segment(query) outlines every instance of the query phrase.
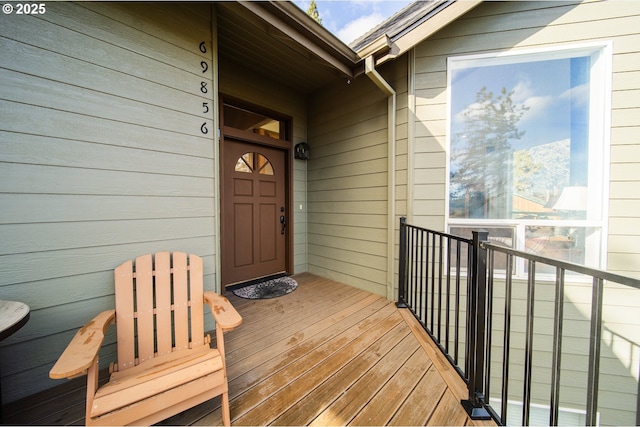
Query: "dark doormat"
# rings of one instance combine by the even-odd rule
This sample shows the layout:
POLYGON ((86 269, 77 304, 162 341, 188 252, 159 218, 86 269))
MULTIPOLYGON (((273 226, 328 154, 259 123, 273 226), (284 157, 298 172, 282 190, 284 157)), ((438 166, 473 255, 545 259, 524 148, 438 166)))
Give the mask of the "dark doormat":
POLYGON ((292 292, 297 288, 297 282, 293 279, 289 277, 281 277, 279 278, 269 280, 233 290, 233 293, 237 296, 248 299, 268 299, 282 296, 292 292))

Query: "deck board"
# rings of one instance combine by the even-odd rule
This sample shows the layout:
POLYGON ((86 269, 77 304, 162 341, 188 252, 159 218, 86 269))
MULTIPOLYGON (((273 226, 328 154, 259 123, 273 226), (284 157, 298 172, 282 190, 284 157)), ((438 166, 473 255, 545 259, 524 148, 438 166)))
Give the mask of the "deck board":
MULTIPOLYGON (((484 425, 493 423, 471 421, 460 404, 460 399, 467 396, 464 384, 412 317, 384 298, 353 287, 306 273, 294 276, 300 285, 296 291, 283 297, 266 300, 245 300, 230 293, 226 295, 244 318, 244 324, 225 335, 230 393, 231 424, 244 425, 484 425)), ((57 390, 45 392, 5 407, 5 422, 13 424, 64 425, 83 423, 84 410, 84 385, 78 381, 66 383, 57 390)), ((162 425, 221 425, 220 397, 163 421, 162 425)))
POLYGON ((380 388, 395 372, 398 361, 402 359, 416 350, 415 342, 409 334, 405 334, 403 326, 399 324, 385 336, 383 341, 378 347, 372 346, 373 352, 363 353, 362 357, 368 359, 371 363, 376 362, 365 374, 359 377, 357 382, 343 392, 341 396, 330 405, 313 421, 310 425, 330 425, 334 426, 349 425, 368 403, 372 399, 376 396, 380 388))
POLYGON ((410 395, 408 396, 389 422, 388 425, 403 426, 421 426, 426 425, 435 408, 446 390, 446 384, 442 377, 438 372, 434 364, 431 364, 426 372, 420 379, 410 395))
POLYGON ((425 364, 421 353, 416 346, 416 351, 405 361, 389 380, 381 389, 365 406, 350 423, 352 425, 387 425, 398 410, 404 403, 406 399, 411 393, 416 385, 432 364, 431 363, 425 364))

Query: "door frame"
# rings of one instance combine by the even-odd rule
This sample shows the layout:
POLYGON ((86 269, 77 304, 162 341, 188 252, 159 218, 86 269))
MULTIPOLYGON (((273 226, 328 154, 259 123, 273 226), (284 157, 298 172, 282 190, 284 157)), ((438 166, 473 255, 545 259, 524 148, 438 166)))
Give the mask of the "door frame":
MULTIPOLYGON (((285 215, 287 219, 285 242, 285 268, 287 274, 293 274, 294 263, 293 244, 294 239, 293 202, 293 169, 292 118, 276 112, 230 97, 220 96, 219 114, 220 118, 220 133, 219 156, 217 163, 220 173, 220 180, 217 184, 220 196, 220 202, 218 211, 220 228, 219 232, 220 250, 223 251, 223 235, 225 228, 223 211, 226 200, 223 187, 224 178, 224 169, 222 163, 224 158, 225 140, 230 139, 238 140, 259 146, 265 146, 285 151, 285 215), (280 132, 286 139, 277 139, 230 127, 224 125, 224 103, 273 117, 283 122, 280 132)), ((221 293, 224 293, 226 285, 221 279, 222 270, 217 273, 220 278, 221 293)), ((217 263, 222 269, 222 261, 217 263)))

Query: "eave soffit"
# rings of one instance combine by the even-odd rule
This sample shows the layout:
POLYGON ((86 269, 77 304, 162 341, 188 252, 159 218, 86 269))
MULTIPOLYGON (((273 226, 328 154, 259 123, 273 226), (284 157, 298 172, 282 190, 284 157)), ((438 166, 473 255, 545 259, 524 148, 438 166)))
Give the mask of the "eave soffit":
POLYGON ((348 46, 290 1, 241 1, 233 2, 264 22, 270 35, 288 45, 295 45, 296 49, 306 51, 309 59, 334 69, 337 76, 352 78, 364 73, 364 58, 373 55, 378 65, 398 57, 480 4, 483 0, 439 0, 423 1, 419 0, 408 6, 348 46))
POLYGON ((238 3, 252 13, 265 21, 276 30, 271 34, 275 37, 285 38, 296 43, 311 54, 337 70, 346 77, 354 77, 354 73, 362 62, 360 57, 352 49, 323 27, 308 16, 291 2, 279 1, 256 2, 252 1, 239 1, 238 3))

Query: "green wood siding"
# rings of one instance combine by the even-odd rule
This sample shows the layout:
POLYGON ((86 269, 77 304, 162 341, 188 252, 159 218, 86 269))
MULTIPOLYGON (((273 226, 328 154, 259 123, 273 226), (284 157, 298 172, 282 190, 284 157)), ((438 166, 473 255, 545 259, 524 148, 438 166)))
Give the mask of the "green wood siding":
MULTIPOLYGON (((311 159, 308 164, 308 227, 309 271, 387 296, 387 278, 388 168, 387 164, 388 142, 387 97, 363 74, 348 84, 345 80, 312 96, 309 102, 309 141, 311 145, 311 159)), ((400 60, 382 68, 381 73, 398 94, 396 112, 396 149, 400 157, 406 159, 407 93, 406 61, 400 60)), ((406 194, 406 161, 396 161, 396 190, 398 194, 406 194)))
MULTIPOLYGON (((215 289, 215 225, 214 199, 216 195, 213 109, 203 115, 203 101, 213 105, 211 5, 79 3, 47 2, 44 15, 0 15, 0 77, 3 81, 0 99, 0 195, 2 210, 0 217, 0 298, 25 301, 31 308, 31 318, 24 328, 0 344, 3 402, 13 401, 59 383, 48 379, 48 371, 79 326, 113 304, 113 268, 125 260, 147 252, 178 250, 193 252, 204 257, 207 288, 215 289), (202 73, 201 60, 209 64, 209 73, 202 73), (198 46, 204 40, 208 51, 203 55, 198 46), (210 132, 205 135, 200 130, 205 121, 210 132)), ((103 350, 103 356, 114 353, 112 343, 103 350)))
MULTIPOLYGON (((483 3, 415 48, 415 90, 416 129, 413 154, 415 163, 413 213, 414 224, 441 230, 445 224, 446 179, 447 85, 447 57, 476 54, 505 50, 538 48, 595 41, 613 41, 610 177, 607 269, 627 275, 640 276, 640 249, 636 243, 640 235, 640 174, 640 122, 638 118, 639 101, 640 43, 640 2, 507 2, 483 3)), ((610 286, 605 291, 604 326, 599 406, 604 424, 634 424, 640 347, 638 292, 610 286)), ((585 402, 584 386, 585 352, 588 348, 589 286, 569 285, 566 292, 565 348, 568 353, 563 359, 563 375, 562 406, 579 408, 585 402)), ((550 324, 552 293, 542 283, 535 292, 540 301, 536 308, 536 352, 534 358, 534 383, 548 384, 549 378, 547 368, 550 356, 550 324)), ((535 390, 536 403, 548 404, 548 399, 535 390)), ((512 383, 509 389, 521 394, 521 384, 512 383)), ((513 325, 519 331, 524 331, 522 318, 513 325)), ((494 378, 494 395, 501 385, 500 379, 494 378)), ((495 376, 501 367, 494 366, 495 376)))

